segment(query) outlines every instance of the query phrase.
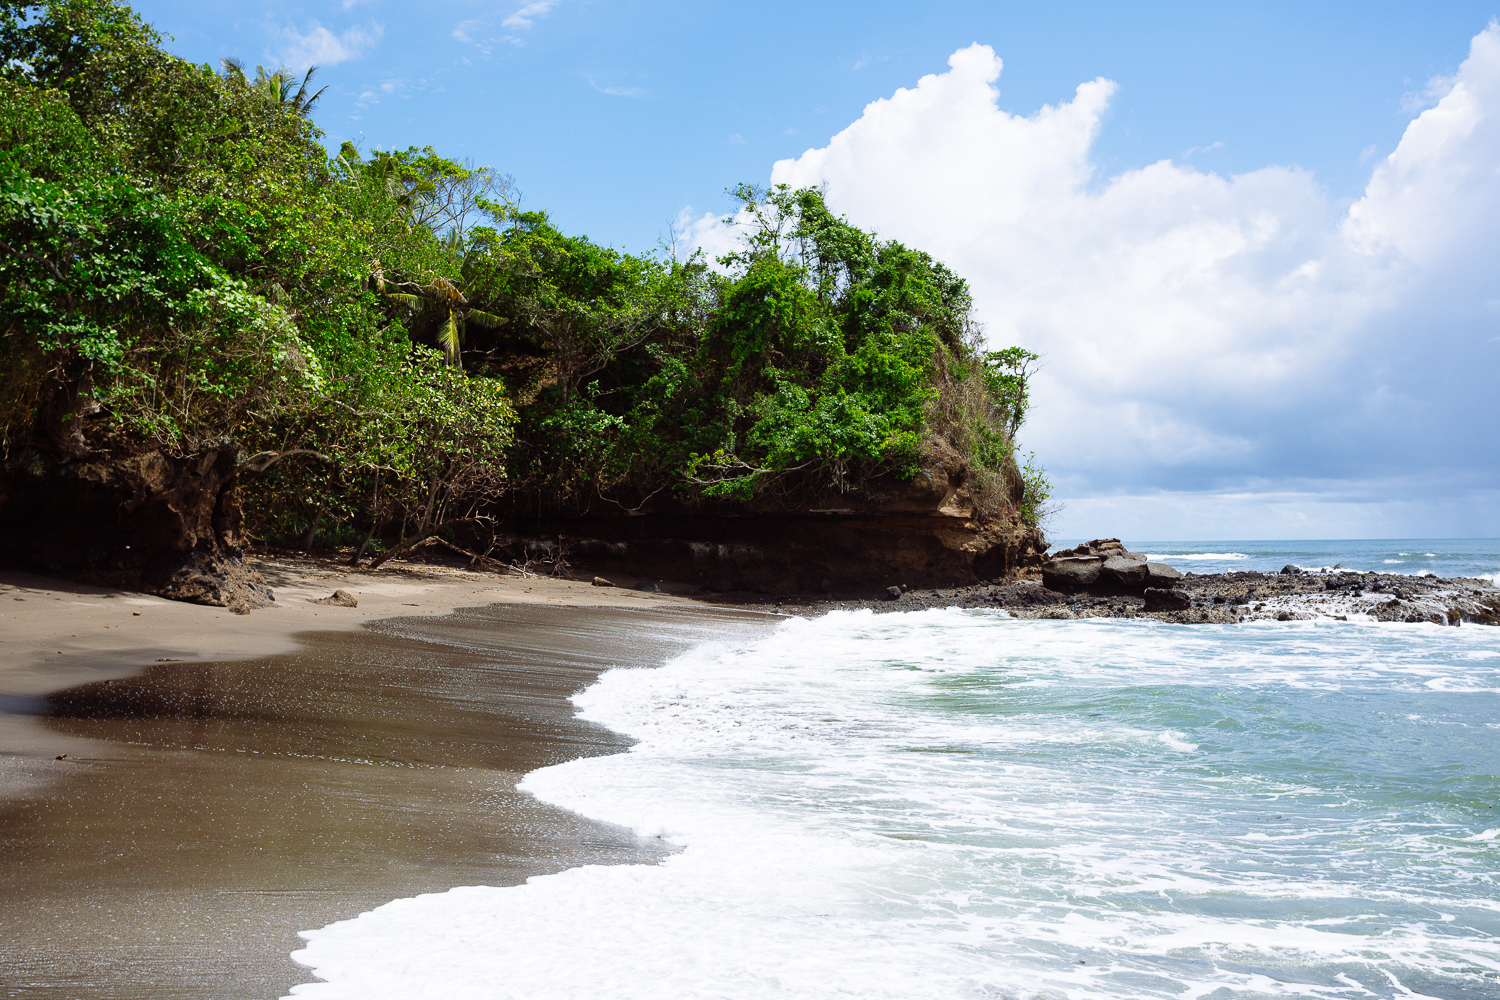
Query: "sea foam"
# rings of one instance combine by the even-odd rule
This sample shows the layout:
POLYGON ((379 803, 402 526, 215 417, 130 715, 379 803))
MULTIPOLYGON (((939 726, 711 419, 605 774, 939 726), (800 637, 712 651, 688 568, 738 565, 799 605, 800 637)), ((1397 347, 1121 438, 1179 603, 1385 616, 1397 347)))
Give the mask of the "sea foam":
POLYGON ((1020 621, 991 613, 952 610, 899 614, 842 613, 784 623, 772 637, 743 647, 703 646, 658 669, 611 671, 575 699, 582 715, 641 741, 627 753, 536 770, 521 785, 542 799, 683 847, 659 866, 586 866, 510 888, 469 887, 395 902, 314 932, 296 958, 328 981, 295 988, 298 997, 895 998, 1389 997, 1483 991, 1500 982, 1495 843, 1486 822, 1434 782, 1468 781, 1460 800, 1493 803, 1500 732, 1467 724, 1493 711, 1500 672, 1489 630, 1308 623, 1181 627, 1141 621, 1020 621))

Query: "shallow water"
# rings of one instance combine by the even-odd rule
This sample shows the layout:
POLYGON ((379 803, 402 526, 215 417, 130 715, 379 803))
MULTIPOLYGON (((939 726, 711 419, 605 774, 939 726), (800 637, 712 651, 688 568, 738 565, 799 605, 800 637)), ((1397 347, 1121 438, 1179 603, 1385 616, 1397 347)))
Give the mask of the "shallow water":
POLYGON ((657 866, 582 867, 503 889, 470 888, 406 899, 311 933, 299 958, 331 982, 297 987, 304 997, 592 997, 1145 998, 1494 998, 1500 989, 1500 629, 1317 622, 1185 627, 1140 620, 1016 621, 999 612, 950 610, 878 615, 856 611, 788 622, 764 640, 701 647, 656 670, 612 670, 575 700, 585 718, 642 741, 628 753, 542 768, 522 783, 543 800, 687 846, 657 866))
MULTIPOLYGON (((1336 566, 1362 572, 1428 574, 1446 578, 1459 577, 1484 578, 1500 586, 1500 539, 1272 540, 1244 541, 1156 541, 1125 539, 1127 547, 1173 565, 1185 572, 1210 573, 1248 571, 1274 572, 1289 564, 1308 570, 1330 569, 1336 566)), ((1056 541, 1053 550, 1071 547, 1084 539, 1056 541)))
POLYGON ((497 605, 441 618, 394 619, 355 633, 314 633, 296 653, 233 663, 163 663, 130 678, 75 687, 35 707, 53 729, 78 738, 68 779, 0 803, 0 995, 78 999, 276 997, 312 976, 289 960, 299 928, 351 916, 397 897, 468 883, 504 885, 582 864, 654 861, 671 849, 516 793, 514 783, 524 771, 587 755, 619 753, 629 738, 575 717, 567 699, 611 666, 654 664, 711 636, 767 629, 762 620, 710 609, 636 611, 497 605))

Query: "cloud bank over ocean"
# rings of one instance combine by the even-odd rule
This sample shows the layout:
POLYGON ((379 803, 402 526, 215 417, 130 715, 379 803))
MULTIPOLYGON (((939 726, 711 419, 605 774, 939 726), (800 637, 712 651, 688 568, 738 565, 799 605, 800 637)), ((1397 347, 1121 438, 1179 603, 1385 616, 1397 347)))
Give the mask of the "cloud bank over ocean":
MULTIPOLYGON (((1137 537, 1318 537, 1486 535, 1500 534, 1500 434, 1495 433, 1500 344, 1500 25, 1477 34, 1459 72, 1428 89, 1435 104, 1414 117, 1395 151, 1375 165, 1364 196, 1350 204, 1333 202, 1310 172, 1278 165, 1227 178, 1167 160, 1104 178, 1091 157, 1117 85, 1102 78, 1081 84, 1070 101, 1022 117, 999 108, 1002 60, 979 43, 952 54, 948 68, 875 103, 825 146, 774 164, 771 182, 825 187, 830 204, 859 224, 931 252, 969 279, 992 344, 1020 344, 1046 356, 1024 442, 1047 464, 1069 508, 1052 529, 1061 536, 1107 530, 1137 537)), ((689 235, 712 252, 731 239, 727 227, 704 215, 689 235)))

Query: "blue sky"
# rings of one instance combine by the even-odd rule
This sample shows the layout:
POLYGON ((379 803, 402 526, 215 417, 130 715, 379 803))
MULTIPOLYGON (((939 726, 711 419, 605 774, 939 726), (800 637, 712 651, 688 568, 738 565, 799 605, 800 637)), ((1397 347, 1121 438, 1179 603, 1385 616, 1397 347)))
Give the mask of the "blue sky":
POLYGON ((301 5, 151 2, 136 6, 189 59, 320 65, 327 92, 316 116, 333 146, 346 137, 386 148, 426 143, 514 175, 530 208, 547 208, 564 227, 631 250, 651 249, 674 227, 711 249, 729 237, 712 219, 730 208, 723 189, 741 180, 822 183, 851 221, 933 251, 970 279, 992 342, 1020 342, 1048 357, 1026 443, 1050 469, 1068 507, 1052 527, 1058 534, 1151 537, 1426 537, 1500 534, 1500 436, 1493 432, 1500 365, 1500 308, 1491 261, 1500 248, 1500 35, 1485 34, 1496 4, 763 4, 748 6, 572 0, 401 5, 374 0, 301 5))
POLYGON ((723 190, 742 180, 763 182, 772 162, 820 145, 859 116, 865 105, 944 67, 949 54, 973 42, 989 43, 1005 61, 1000 106, 1023 115, 1070 97, 1078 82, 1103 76, 1121 85, 1095 155, 1104 174, 1172 157, 1226 174, 1293 162, 1313 170, 1336 198, 1355 197, 1369 176, 1368 159, 1393 149, 1409 118, 1403 107, 1433 76, 1452 73, 1500 4, 1260 3, 1253 4, 813 3, 766 2, 753 5, 560 0, 505 26, 527 3, 462 0, 415 5, 369 0, 301 4, 152 2, 135 4, 148 21, 173 38, 168 48, 197 62, 235 55, 253 64, 321 58, 320 83, 330 86, 316 118, 334 145, 347 137, 386 147, 431 144, 515 175, 532 207, 546 208, 568 227, 625 248, 651 248, 685 204, 717 211, 728 206, 723 190), (333 47, 315 36, 319 28, 346 42, 333 47))

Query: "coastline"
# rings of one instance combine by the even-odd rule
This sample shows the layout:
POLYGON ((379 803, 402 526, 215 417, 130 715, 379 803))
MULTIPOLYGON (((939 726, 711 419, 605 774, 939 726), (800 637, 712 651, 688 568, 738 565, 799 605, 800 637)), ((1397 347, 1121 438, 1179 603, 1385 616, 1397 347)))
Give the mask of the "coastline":
POLYGON ((506 578, 426 566, 372 579, 313 562, 257 566, 272 582, 281 608, 238 617, 225 611, 5 573, 5 667, 0 668, 0 842, 8 861, 0 877, 0 933, 10 952, 0 994, 120 997, 278 996, 313 976, 289 959, 298 932, 357 914, 392 899, 469 884, 507 885, 581 865, 656 862, 667 846, 542 804, 514 787, 525 772, 563 760, 625 750, 631 741, 574 717, 570 696, 612 665, 652 665, 715 635, 769 627, 775 619, 706 606, 690 600, 558 580, 506 578), (356 594, 357 609, 311 604, 337 587, 356 594))
POLYGON ((175 601, 148 594, 70 582, 19 571, 0 571, 0 749, 0 797, 37 785, 66 771, 53 760, 74 744, 36 725, 33 715, 38 701, 53 692, 91 682, 128 677, 157 662, 231 662, 293 652, 301 633, 351 631, 383 618, 445 616, 458 608, 505 604, 643 608, 702 604, 681 596, 592 587, 588 582, 472 572, 429 563, 397 566, 375 573, 351 571, 330 559, 256 559, 255 567, 270 583, 277 596, 276 605, 239 616, 224 608, 175 601), (342 588, 359 600, 355 608, 313 604, 342 588))
POLYGON ((522 775, 541 766, 627 749, 630 740, 575 717, 569 698, 610 666, 660 664, 675 650, 722 633, 747 634, 775 623, 769 612, 808 614, 839 609, 997 608, 1019 618, 1147 617, 1184 624, 1336 617, 1337 611, 1381 611, 1405 598, 1401 621, 1440 622, 1459 597, 1496 610, 1500 594, 1484 581, 1328 573, 1188 575, 1194 607, 1167 615, 1143 613, 1128 598, 1056 594, 1035 581, 905 592, 898 598, 730 593, 705 601, 682 595, 408 564, 376 574, 354 573, 331 561, 304 558, 256 561, 277 594, 276 607, 246 614, 10 573, 0 576, 0 845, 10 862, 0 881, 0 934, 18 955, 0 982, 0 996, 21 983, 26 995, 180 997, 281 994, 312 975, 289 959, 299 932, 357 915, 385 902, 464 885, 505 885, 583 865, 658 863, 668 845, 543 804, 515 788, 522 775), (355 609, 313 603, 337 588, 358 598, 355 609), (483 663, 488 705, 474 707, 474 664, 483 663), (1254 589, 1262 601, 1236 600, 1254 589))

